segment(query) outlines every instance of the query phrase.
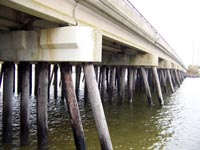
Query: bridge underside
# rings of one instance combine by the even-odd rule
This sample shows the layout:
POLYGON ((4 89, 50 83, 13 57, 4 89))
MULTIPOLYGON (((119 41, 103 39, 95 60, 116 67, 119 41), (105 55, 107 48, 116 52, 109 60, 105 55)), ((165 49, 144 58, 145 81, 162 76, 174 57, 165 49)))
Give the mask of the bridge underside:
POLYGON ((168 83, 172 93, 182 82, 185 77, 186 68, 174 51, 168 44, 146 20, 129 6, 125 1, 119 0, 61 0, 57 1, 53 0, 0 0, 0 60, 1 62, 0 85, 3 78, 3 101, 4 105, 3 114, 3 143, 10 143, 12 140, 12 99, 15 80, 15 68, 17 68, 18 76, 18 94, 21 94, 21 110, 22 128, 20 141, 22 145, 28 145, 29 141, 29 111, 28 107, 29 95, 29 91, 32 87, 32 67, 34 67, 35 79, 35 95, 37 99, 38 139, 38 146, 43 147, 47 145, 48 141, 47 101, 52 79, 54 75, 54 95, 57 99, 57 80, 58 68, 60 68, 62 88, 62 97, 65 97, 68 106, 76 147, 78 149, 86 149, 85 139, 81 119, 77 102, 77 98, 79 91, 81 73, 84 73, 85 87, 85 96, 88 93, 94 117, 99 135, 100 144, 102 149, 113 149, 103 109, 101 98, 105 96, 106 90, 111 102, 113 98, 113 91, 117 89, 120 96, 121 101, 125 101, 126 85, 128 89, 128 101, 133 102, 133 92, 139 86, 141 91, 146 91, 148 104, 152 107, 153 103, 151 92, 156 89, 158 97, 158 101, 161 106, 164 105, 162 91, 167 92, 168 83), (76 76, 75 89, 72 80, 72 66, 77 69, 75 71, 76 76))
POLYGON ((180 61, 178 57, 166 42, 162 38, 158 36, 158 33, 137 15, 133 11, 125 2, 116 0, 114 4, 107 0, 95 1, 90 0, 75 2, 72 0, 67 1, 61 0, 59 5, 56 1, 50 0, 47 4, 46 0, 34 1, 22 1, 16 0, 6 1, 2 0, 0 7, 0 32, 1 30, 0 38, 3 44, 0 48, 1 58, 2 62, 10 59, 14 61, 46 61, 91 62, 101 62, 103 57, 103 64, 113 64, 120 65, 120 64, 136 66, 157 66, 162 68, 165 67, 173 69, 177 69, 185 72, 185 68, 180 61), (119 63, 115 63, 116 58, 121 58, 119 63), (109 61, 106 60, 112 57, 109 61), (66 26, 64 28, 59 26, 66 26))

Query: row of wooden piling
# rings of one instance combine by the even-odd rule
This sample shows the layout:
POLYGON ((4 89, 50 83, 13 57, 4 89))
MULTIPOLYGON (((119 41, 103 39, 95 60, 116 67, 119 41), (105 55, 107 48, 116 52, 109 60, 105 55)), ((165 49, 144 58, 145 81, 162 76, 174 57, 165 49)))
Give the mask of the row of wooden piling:
MULTIPOLYGON (((160 106, 164 103, 162 92, 162 86, 165 92, 169 91, 167 87, 169 84, 173 93, 176 86, 180 86, 185 77, 184 73, 180 71, 171 69, 157 69, 157 67, 150 67, 146 68, 144 67, 110 66, 93 66, 93 64, 81 64, 75 65, 75 72, 76 76, 75 81, 75 88, 74 86, 72 76, 72 65, 68 63, 53 64, 53 69, 49 63, 45 62, 40 62, 35 65, 35 87, 34 94, 37 100, 37 127, 38 147, 46 147, 48 143, 48 117, 47 110, 48 100, 50 96, 50 88, 53 78, 54 80, 54 98, 58 98, 58 73, 59 67, 61 72, 61 97, 65 97, 71 122, 72 130, 73 131, 75 144, 77 149, 86 149, 86 145, 83 127, 78 106, 79 97, 78 99, 82 72, 84 73, 85 89, 85 101, 90 100, 95 121, 99 136, 100 143, 102 149, 112 149, 112 144, 102 104, 103 97, 107 94, 109 96, 108 100, 113 101, 114 91, 117 90, 121 101, 125 101, 127 94, 128 96, 128 101, 131 102, 134 100, 134 96, 133 91, 138 90, 145 91, 147 96, 148 105, 153 105, 153 102, 151 92, 156 89, 160 106)), ((17 93, 21 95, 20 108, 20 139, 21 145, 28 145, 30 141, 29 138, 30 122, 29 113, 29 99, 32 92, 32 80, 33 74, 32 67, 33 65, 27 62, 20 62, 18 65, 18 86, 17 93)), ((1 68, 0 79, 0 85, 3 78, 3 127, 2 131, 3 143, 8 143, 12 142, 12 105, 13 93, 15 90, 15 71, 16 65, 12 62, 4 62, 1 68)))

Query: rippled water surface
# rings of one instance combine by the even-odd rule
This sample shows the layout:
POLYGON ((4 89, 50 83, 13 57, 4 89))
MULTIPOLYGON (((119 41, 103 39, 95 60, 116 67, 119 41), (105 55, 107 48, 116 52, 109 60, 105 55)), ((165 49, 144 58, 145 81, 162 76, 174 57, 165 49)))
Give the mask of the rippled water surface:
MULTIPOLYGON (((123 150, 166 150, 200 150, 200 79, 198 78, 190 79, 192 78, 186 78, 180 88, 176 89, 175 93, 171 94, 165 94, 164 96, 165 106, 159 108, 157 101, 156 94, 154 94, 154 99, 155 106, 151 107, 148 107, 146 97, 143 93, 134 93, 134 100, 132 104, 127 103, 129 102, 120 103, 117 95, 113 103, 105 102, 104 104, 104 108, 111 136, 114 149, 123 150)), ((64 149, 68 150, 75 149, 72 133, 69 122, 69 118, 67 110, 66 103, 61 101, 59 98, 56 100, 51 98, 48 109, 49 121, 49 144, 48 148, 51 150, 64 149)), ((0 132, 0 149, 11 149, 15 150, 20 149, 26 150, 27 149, 37 149, 36 125, 35 100, 32 96, 30 106, 31 112, 31 141, 30 146, 24 147, 19 147, 19 97, 15 96, 14 101, 14 109, 13 116, 14 114, 13 127, 14 137, 12 146, 2 146, 2 133, 0 132)), ((82 101, 79 105, 88 149, 100 149, 97 134, 91 108, 89 104, 85 104, 82 101)), ((0 131, 2 128, 2 97, 0 103, 0 131)), ((80 95, 80 99, 84 96, 80 95)))

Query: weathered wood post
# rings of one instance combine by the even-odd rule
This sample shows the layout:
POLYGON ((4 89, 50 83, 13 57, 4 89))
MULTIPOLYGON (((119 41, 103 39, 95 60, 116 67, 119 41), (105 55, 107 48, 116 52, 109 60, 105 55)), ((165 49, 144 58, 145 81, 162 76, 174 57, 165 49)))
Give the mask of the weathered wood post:
POLYGON ((128 91, 129 95, 128 93, 129 97, 129 102, 132 102, 133 98, 133 71, 132 67, 127 68, 129 69, 128 74, 129 72, 128 78, 129 76, 128 82, 129 80, 128 87, 129 93, 128 91))
POLYGON ((38 81, 37 98, 37 128, 38 146, 40 148, 44 148, 48 143, 48 115, 47 111, 48 97, 48 63, 44 62, 41 62, 37 64, 38 66, 38 81))
POLYGON ((22 86, 21 98, 20 115, 20 142, 22 146, 24 145, 28 145, 29 143, 29 130, 30 126, 29 119, 29 104, 30 86, 30 67, 29 63, 25 62, 22 62, 20 66, 22 68, 20 69, 22 72, 22 82, 21 80, 22 86))
POLYGON ((34 95, 37 96, 38 88, 38 83, 39 75, 38 77, 39 72, 38 69, 38 64, 35 64, 35 82, 34 95))
POLYGON ((32 93, 32 64, 30 64, 29 73, 29 78, 30 76, 29 81, 29 94, 31 97, 32 93))
POLYGON ((2 122, 3 126, 2 131, 3 129, 2 136, 3 143, 11 143, 12 141, 12 120, 13 116, 12 112, 13 102, 13 78, 14 70, 13 63, 11 62, 5 62, 4 65, 4 74, 3 91, 3 118, 2 122))
POLYGON ((121 71, 120 75, 121 73, 120 82, 120 97, 123 102, 125 99, 125 78, 126 68, 124 67, 121 68, 121 71))
POLYGON ((141 67, 141 71, 144 84, 146 93, 147 95, 148 104, 151 106, 153 105, 153 103, 150 89, 146 74, 145 68, 143 67, 141 67))
MULTIPOLYGON (((17 94, 20 95, 21 93, 21 87, 22 89, 21 84, 22 86, 21 82, 22 78, 21 80, 22 76, 21 68, 20 65, 22 64, 18 64, 18 68, 17 72, 18 70, 17 75, 17 94)), ((14 85, 13 84, 13 86, 14 86, 14 85)))
POLYGON ((76 90, 77 100, 79 101, 78 95, 79 95, 80 82, 81 74, 81 67, 82 66, 78 65, 76 67, 76 79, 75 83, 76 85, 75 86, 76 90))
POLYGON ((106 86, 108 91, 108 89, 110 81, 109 83, 110 80, 109 79, 110 75, 109 77, 110 71, 110 67, 108 65, 106 68, 106 86))
POLYGON ((173 87, 176 87, 177 84, 174 77, 174 73, 173 69, 171 70, 170 71, 171 78, 173 85, 173 87))
POLYGON ((1 65, 0 80, 0 86, 1 88, 2 78, 3 80, 4 68, 4 64, 1 65))
POLYGON ((106 68, 104 65, 102 71, 102 75, 101 88, 101 95, 104 101, 104 97, 106 94, 106 68))
POLYGON ((177 71, 178 70, 174 70, 176 80, 177 82, 179 88, 181 84, 179 78, 177 71))
POLYGON ((167 93, 167 85, 164 74, 164 70, 160 70, 161 78, 163 85, 164 92, 167 93))
POLYGON ((86 148, 86 144, 83 129, 80 114, 76 97, 75 92, 75 90, 73 84, 71 69, 70 65, 66 63, 62 63, 61 65, 61 69, 62 83, 64 87, 64 96, 65 96, 67 101, 66 101, 68 105, 69 114, 70 114, 72 130, 74 135, 74 139, 76 147, 77 150, 85 150, 86 148))
POLYGON ((134 68, 133 71, 133 89, 135 92, 136 87, 137 75, 137 68, 134 68))
POLYGON ((50 100, 50 94, 51 80, 51 64, 48 64, 48 103, 50 100))
POLYGON ((109 91, 109 95, 111 102, 113 100, 114 94, 115 85, 116 75, 116 70, 114 66, 113 66, 109 69, 111 69, 110 72, 110 78, 109 91))
POLYGON ((98 82, 98 86, 101 91, 102 82, 101 84, 102 81, 102 78, 103 68, 104 67, 100 66, 100 70, 98 82))
POLYGON ((101 101, 100 94, 98 88, 97 81, 96 83, 96 78, 94 70, 94 66, 91 64, 85 64, 84 67, 84 72, 87 84, 87 88, 88 88, 90 102, 91 104, 94 117, 99 136, 101 147, 102 150, 111 150, 113 149, 111 139, 110 137, 108 128, 104 112, 103 107, 101 101))
POLYGON ((84 79, 84 100, 87 104, 88 100, 88 91, 87 86, 86 79, 84 79))
POLYGON ((167 71, 168 79, 169 81, 172 93, 174 92, 174 86, 173 85, 171 76, 170 71, 168 68, 167 71))
POLYGON ((158 97, 159 103, 161 106, 164 104, 162 93, 160 83, 158 76, 157 67, 153 66, 152 68, 154 76, 154 77, 156 84, 158 97))
POLYGON ((14 71, 13 69, 13 93, 15 93, 15 82, 16 78, 15 75, 16 67, 14 63, 13 67, 14 71))
POLYGON ((54 64, 54 99, 57 99, 57 95, 58 89, 57 90, 58 86, 58 65, 56 64, 54 64))

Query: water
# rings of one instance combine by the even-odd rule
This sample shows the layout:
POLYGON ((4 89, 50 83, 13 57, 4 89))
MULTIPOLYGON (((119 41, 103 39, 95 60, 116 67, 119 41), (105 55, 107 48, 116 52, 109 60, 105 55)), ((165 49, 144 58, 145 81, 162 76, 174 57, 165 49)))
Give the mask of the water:
MULTIPOLYGON (((196 150, 200 150, 200 95, 199 97, 200 82, 200 78, 186 78, 180 88, 176 89, 175 93, 164 95, 165 106, 159 107, 155 93, 153 101, 154 99, 155 106, 151 107, 148 107, 146 97, 143 93, 134 93, 134 100, 132 104, 127 103, 129 102, 120 103, 118 98, 116 97, 114 103, 104 103, 104 108, 111 136, 114 149, 119 150, 196 150)), ((48 109, 49 119, 49 144, 48 148, 51 150, 59 150, 64 149, 68 150, 75 149, 71 128, 70 129, 69 116, 67 110, 66 103, 61 101, 59 98, 57 100, 51 99, 48 109)), ((31 113, 31 132, 30 136, 31 140, 30 146, 24 147, 19 147, 19 97, 15 96, 14 101, 14 109, 13 113, 14 117, 13 121, 14 125, 13 129, 14 135, 12 146, 7 145, 2 146, 2 133, 0 132, 0 149, 11 149, 16 150, 20 149, 24 150, 31 149, 37 149, 35 101, 34 97, 32 97, 30 105, 31 113)), ((91 150, 100 149, 98 139, 98 135, 96 130, 91 108, 89 104, 84 104, 83 102, 79 104, 88 149, 91 150)), ((0 131, 2 129, 2 98, 0 101, 0 131)), ((81 93, 80 98, 84 97, 81 93)))

